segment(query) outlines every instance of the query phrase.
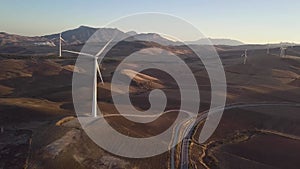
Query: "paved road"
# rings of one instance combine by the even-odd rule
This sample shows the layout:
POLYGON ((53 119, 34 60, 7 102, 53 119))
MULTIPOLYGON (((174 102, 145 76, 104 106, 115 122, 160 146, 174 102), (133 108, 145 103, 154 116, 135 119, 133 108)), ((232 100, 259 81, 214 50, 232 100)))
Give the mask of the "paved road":
POLYGON ((171 154, 172 154, 170 157, 170 165, 171 169, 175 169, 176 165, 175 166, 176 152, 176 146, 173 145, 177 143, 177 140, 181 139, 179 137, 180 129, 182 128, 183 124, 184 124, 188 121, 184 121, 180 123, 174 126, 173 133, 173 137, 170 143, 169 148, 171 150, 171 154), (175 134, 176 133, 178 134, 175 134))
MULTIPOLYGON (((189 154, 190 140, 191 140, 194 133, 195 129, 199 123, 200 122, 206 119, 209 110, 205 111, 204 111, 202 115, 198 117, 195 123, 190 125, 192 125, 193 126, 188 128, 190 128, 189 132, 186 137, 185 139, 184 137, 181 147, 180 164, 180 168, 183 169, 188 169, 189 165, 189 154)), ((296 103, 253 103, 249 104, 245 103, 235 103, 237 104, 228 105, 223 109, 226 110, 238 108, 252 107, 267 106, 300 106, 300 104, 296 103)), ((220 108, 215 108, 213 111, 219 112, 217 111, 220 110, 220 108)), ((170 168, 173 169, 175 168, 170 168)))

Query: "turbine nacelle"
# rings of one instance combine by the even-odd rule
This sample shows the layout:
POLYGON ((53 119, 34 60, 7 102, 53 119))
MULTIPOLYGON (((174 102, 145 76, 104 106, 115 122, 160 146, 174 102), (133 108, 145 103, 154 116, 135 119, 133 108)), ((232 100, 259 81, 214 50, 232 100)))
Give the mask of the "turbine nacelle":
MULTIPOLYGON (((64 52, 75 54, 81 55, 87 57, 94 59, 94 62, 98 63, 96 65, 96 69, 98 70, 96 70, 99 74, 101 81, 102 85, 104 85, 104 83, 100 69, 98 61, 99 57, 99 56, 93 55, 81 52, 72 51, 68 50, 61 50, 64 52)), ((102 53, 98 54, 100 55, 102 53)))

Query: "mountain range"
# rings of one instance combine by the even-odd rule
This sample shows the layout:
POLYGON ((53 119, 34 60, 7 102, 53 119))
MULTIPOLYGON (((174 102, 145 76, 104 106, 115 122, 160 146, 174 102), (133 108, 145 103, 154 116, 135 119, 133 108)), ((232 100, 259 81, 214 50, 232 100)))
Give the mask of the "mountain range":
POLYGON ((206 45, 214 44, 215 45, 220 45, 233 46, 237 46, 244 45, 244 43, 240 41, 236 40, 228 39, 214 39, 210 38, 206 39, 202 38, 204 39, 200 39, 195 41, 186 41, 185 43, 189 44, 206 45))
MULTIPOLYGON (((90 41, 105 42, 110 40, 114 35, 116 40, 126 38, 124 37, 129 37, 133 40, 146 41, 150 41, 158 43, 164 45, 182 45, 182 42, 176 42, 163 37, 158 34, 154 33, 137 33, 133 31, 128 32, 124 32, 116 28, 96 28, 85 26, 80 26, 78 28, 62 32, 62 36, 65 41, 65 45, 74 45, 83 44, 97 31, 98 31, 96 36, 93 36, 94 39, 90 39, 90 41)), ((36 36, 32 37, 10 34, 4 32, 0 32, 0 46, 29 46, 36 45, 34 46, 42 45, 46 45, 50 46, 55 44, 58 45, 58 40, 59 34, 53 34, 42 36, 36 36)), ((209 45, 209 41, 215 45, 225 45, 234 46, 243 45, 244 43, 236 40, 228 39, 214 39, 211 38, 207 39, 201 39, 194 41, 189 41, 185 42, 186 44, 209 45)))

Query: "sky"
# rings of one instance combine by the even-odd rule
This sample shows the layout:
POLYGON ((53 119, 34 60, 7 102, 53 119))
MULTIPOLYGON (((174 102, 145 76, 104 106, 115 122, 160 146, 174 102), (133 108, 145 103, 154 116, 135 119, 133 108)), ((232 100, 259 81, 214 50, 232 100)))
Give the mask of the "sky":
MULTIPOLYGON (((136 13, 149 12, 160 12, 180 17, 192 24, 203 33, 206 37, 217 38, 228 38, 242 41, 246 43, 266 43, 289 42, 300 43, 300 9, 300 0, 253 0, 249 1, 237 0, 191 0, 187 1, 169 0, 153 0, 149 1, 133 0, 123 1, 125 0, 111 0, 107 1, 91 0, 87 1, 79 0, 53 0, 49 1, 43 0, 1 0, 0 7, 0 32, 6 32, 16 34, 31 36, 36 36, 55 33, 78 27, 82 25, 97 27, 101 27, 112 21, 124 16, 136 13)), ((197 40, 187 36, 184 40, 197 40)))

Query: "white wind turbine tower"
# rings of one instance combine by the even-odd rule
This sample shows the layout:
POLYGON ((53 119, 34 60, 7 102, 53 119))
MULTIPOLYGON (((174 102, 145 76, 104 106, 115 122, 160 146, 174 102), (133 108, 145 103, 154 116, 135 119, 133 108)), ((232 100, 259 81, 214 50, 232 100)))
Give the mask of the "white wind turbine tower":
POLYGON ((248 57, 247 53, 247 49, 246 48, 244 54, 240 55, 243 57, 244 57, 243 65, 244 64, 246 64, 247 58, 248 57))
POLYGON ((270 54, 270 44, 267 44, 267 54, 270 54))
POLYGON ((113 39, 113 37, 111 40, 107 42, 101 50, 95 55, 93 55, 85 53, 73 51, 67 50, 62 50, 63 52, 74 53, 72 54, 77 54, 88 57, 93 58, 94 69, 93 73, 93 90, 92 111, 92 115, 93 117, 97 117, 97 74, 99 74, 101 80, 101 84, 104 85, 103 79, 102 76, 98 63, 98 59, 101 54, 102 54, 105 49, 110 43, 113 39))
POLYGON ((60 32, 59 37, 59 57, 63 56, 61 55, 62 51, 62 41, 66 42, 65 41, 62 37, 60 32))

